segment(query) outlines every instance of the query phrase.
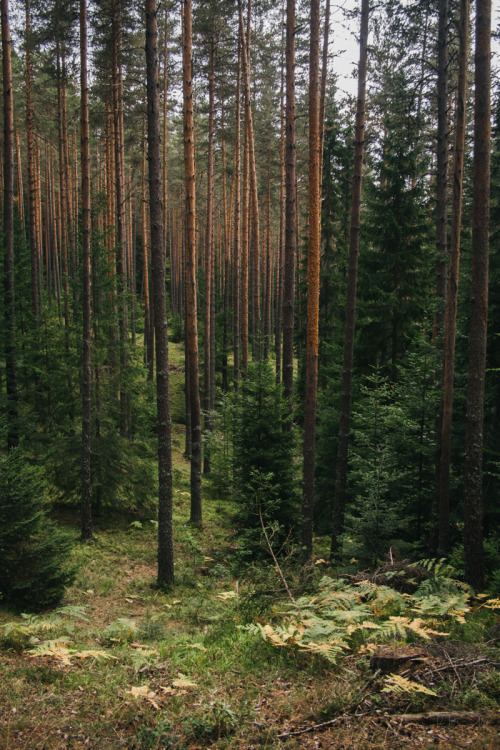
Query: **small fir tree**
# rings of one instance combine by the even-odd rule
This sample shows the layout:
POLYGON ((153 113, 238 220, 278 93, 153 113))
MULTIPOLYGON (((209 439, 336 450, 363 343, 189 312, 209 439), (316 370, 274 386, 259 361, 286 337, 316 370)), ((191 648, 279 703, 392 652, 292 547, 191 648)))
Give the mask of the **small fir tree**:
POLYGON ((45 485, 42 471, 37 467, 29 465, 18 449, 10 451, 0 459, 0 594, 4 602, 16 608, 38 610, 50 607, 60 603, 66 586, 74 579, 74 569, 66 565, 71 543, 69 536, 57 528, 47 517, 44 507, 45 485))
POLYGON ((278 549, 285 539, 290 536, 297 527, 298 517, 298 492, 294 462, 294 434, 286 429, 289 419, 289 411, 280 384, 276 384, 275 375, 268 360, 259 360, 249 366, 247 378, 242 382, 236 405, 234 425, 234 470, 235 490, 239 505, 236 519, 239 524, 250 556, 255 556, 261 536, 262 524, 275 528, 274 540, 278 549))

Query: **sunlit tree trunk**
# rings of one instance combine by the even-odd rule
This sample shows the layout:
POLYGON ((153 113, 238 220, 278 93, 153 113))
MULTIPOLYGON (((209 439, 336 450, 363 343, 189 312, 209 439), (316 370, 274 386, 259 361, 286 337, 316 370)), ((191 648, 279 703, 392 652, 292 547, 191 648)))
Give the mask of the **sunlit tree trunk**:
POLYGON ((285 227, 284 262, 283 323, 283 381, 285 397, 291 398, 293 393, 293 357, 295 301, 295 269, 297 246, 297 209, 295 120, 295 0, 287 0, 286 41, 286 127, 285 150, 285 227))
POLYGON ((13 206, 14 183, 13 156, 14 138, 12 69, 11 64, 11 44, 8 0, 1 0, 2 65, 3 81, 4 146, 3 151, 3 224, 4 246, 4 350, 6 373, 7 403, 7 448, 17 447, 19 439, 16 336, 15 309, 13 206))
POLYGON ((26 50, 25 55, 26 107, 27 168, 28 174, 28 203, 29 225, 30 261, 31 275, 31 304, 34 323, 38 327, 39 307, 38 269, 40 247, 39 243, 38 226, 36 211, 36 198, 35 147, 33 117, 32 90, 31 49, 32 44, 31 29, 30 2, 26 0, 25 15, 26 20, 25 25, 26 50))
POLYGON ((183 55, 184 143, 186 205, 186 265, 186 344, 189 373, 189 394, 191 425, 191 521, 197 523, 202 522, 201 467, 202 439, 198 363, 197 306, 196 273, 196 182, 193 116, 192 44, 192 13, 191 0, 183 0, 183 37, 182 41, 183 55))
POLYGON ((320 155, 319 96, 319 50, 320 28, 320 0, 311 0, 310 7, 309 98, 309 212, 308 255, 306 364, 304 419, 302 520, 301 539, 305 559, 310 559, 312 554, 315 452, 318 356, 319 310, 319 287, 321 220, 320 155))
POLYGON ((87 13, 86 0, 80 0, 80 31, 81 123, 81 169, 82 191, 82 298, 83 342, 82 357, 82 521, 81 534, 83 540, 92 539, 91 496, 91 399, 92 377, 91 350, 91 205, 90 182, 90 152, 88 106, 87 59, 87 13))
MULTIPOLYGON (((211 431, 211 408, 212 400, 211 387, 212 321, 213 272, 214 264, 214 136, 215 102, 214 92, 215 84, 215 67, 216 41, 213 33, 210 45, 209 72, 208 70, 209 84, 208 88, 209 94, 208 152, 207 175, 207 207, 205 249, 205 293, 204 326, 204 391, 205 431, 211 431)), ((206 442, 204 456, 204 473, 210 473, 210 458, 208 444, 206 442)))
POLYGON ((234 369, 234 383, 237 390, 240 374, 240 352, 242 307, 241 302, 241 215, 240 211, 241 201, 241 110, 240 102, 241 92, 241 38, 238 33, 238 55, 235 112, 235 193, 234 216, 233 265, 233 347, 234 369))

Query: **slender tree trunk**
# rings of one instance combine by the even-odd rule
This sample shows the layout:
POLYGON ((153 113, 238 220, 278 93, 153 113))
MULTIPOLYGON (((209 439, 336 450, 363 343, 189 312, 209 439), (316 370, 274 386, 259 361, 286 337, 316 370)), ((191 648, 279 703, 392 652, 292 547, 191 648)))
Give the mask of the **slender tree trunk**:
MULTIPOLYGON (((437 277, 436 294, 439 307, 435 319, 435 332, 439 348, 443 350, 444 317, 447 292, 448 254, 447 231, 448 233, 447 208, 448 166, 448 133, 449 129, 448 106, 448 44, 449 0, 439 0, 438 7, 439 16, 438 39, 438 77, 437 86, 438 108, 436 195, 436 231, 437 277)), ((438 509, 438 540, 437 551, 439 555, 447 555, 449 544, 449 510, 448 495, 440 497, 441 503, 438 509)), ((440 456, 440 447, 439 445, 436 460, 436 476, 439 476, 440 456)), ((437 434, 441 434, 443 414, 439 413, 437 434)))
POLYGON ((90 152, 88 106, 87 57, 87 13, 86 0, 80 0, 80 44, 81 86, 81 169, 82 191, 82 269, 83 273, 82 316, 83 320, 82 381, 82 520, 81 536, 83 540, 92 539, 91 497, 91 400, 92 378, 91 347, 91 206, 90 183, 90 152))
MULTIPOLYGON (((208 74, 209 84, 208 162, 207 167, 207 208, 205 250, 205 299, 204 322, 204 391, 205 431, 209 432, 211 428, 211 405, 212 401, 211 386, 212 295, 214 256, 214 136, 215 102, 214 90, 215 86, 215 66, 216 46, 215 33, 212 33, 210 48, 209 69, 208 74)), ((204 447, 204 473, 210 473, 210 456, 207 442, 204 447)))
MULTIPOLYGON (((245 117, 244 136, 243 159, 243 191, 241 233, 241 370, 245 378, 248 368, 249 328, 249 225, 250 191, 249 169, 250 169, 248 124, 245 117)), ((243 40, 241 44, 243 48, 243 40)))
MULTIPOLYGON (((285 185, 286 189, 285 208, 284 282, 283 313, 283 375, 284 395, 291 400, 293 393, 293 373, 295 294, 295 270, 297 247, 297 201, 296 178, 295 108, 295 0, 287 0, 286 41, 286 131, 285 148, 286 158, 285 185)), ((291 419, 289 424, 291 429, 291 419)))
POLYGON ((8 0, 1 0, 2 65, 3 79, 4 148, 3 197, 4 270, 4 319, 5 323, 4 340, 4 351, 6 371, 7 405, 7 448, 17 447, 19 440, 16 335, 15 308, 13 207, 14 181, 13 159, 14 137, 12 69, 11 65, 11 44, 8 0))
POLYGON ((325 120, 326 100, 326 93, 328 73, 328 53, 330 25, 330 0, 326 0, 325 9, 325 16, 323 40, 322 61, 321 83, 320 90, 320 184, 322 187, 323 165, 324 139, 325 120))
POLYGON ((166 302, 164 235, 162 197, 162 183, 160 137, 158 66, 158 41, 156 0, 145 0, 146 20, 147 109, 148 131, 149 182, 151 239, 152 277, 154 301, 154 317, 155 327, 158 423, 159 496, 158 513, 158 584, 174 585, 172 505, 172 468, 170 398, 169 387, 167 313, 166 302))
POLYGON ((345 326, 341 394, 339 436, 338 441, 331 549, 331 558, 338 558, 341 554, 341 535, 343 531, 345 509, 347 476, 353 365, 359 243, 363 161, 364 153, 366 86, 368 35, 369 0, 362 0, 361 11, 360 44, 360 59, 358 73, 358 91, 356 112, 354 161, 349 253, 345 326))
POLYGON ((59 244, 61 251, 61 267, 62 283, 64 303, 64 315, 66 338, 66 347, 69 351, 70 341, 70 335, 69 331, 70 323, 69 292, 68 280, 69 276, 67 251, 69 246, 69 219, 67 215, 67 209, 68 205, 67 196, 67 191, 68 187, 66 178, 65 159, 65 149, 63 109, 65 100, 63 93, 63 70, 61 64, 61 58, 59 50, 59 42, 57 42, 57 86, 58 108, 58 142, 59 156, 60 218, 61 240, 59 244))
POLYGON ((225 394, 228 389, 228 368, 229 326, 230 284, 230 224, 227 204, 226 185, 226 154, 224 124, 224 110, 222 110, 222 143, 221 147, 222 157, 223 206, 224 208, 224 234, 223 257, 223 332, 222 355, 222 390, 225 394))
POLYGON ((278 250, 277 254, 275 326, 275 350, 276 372, 276 382, 280 383, 282 379, 282 340, 283 318, 283 293, 284 271, 284 244, 285 222, 285 121, 284 84, 285 72, 282 64, 280 100, 280 208, 278 250))
POLYGON ((240 352, 241 330, 242 304, 241 279, 241 222, 240 218, 241 194, 241 109, 240 101, 241 95, 241 37, 238 33, 238 55, 235 112, 235 196, 234 219, 234 241, 233 264, 233 348, 234 370, 233 374, 235 387, 237 391, 240 375, 240 352))
POLYGON ((443 510, 443 523, 447 523, 449 503, 449 483, 453 405, 456 326, 460 256, 460 239, 462 212, 464 158, 465 146, 467 82, 469 37, 470 0, 460 0, 459 48, 459 72, 457 98, 456 102, 453 180, 452 222, 450 244, 450 262, 443 353, 443 392, 441 409, 442 415, 439 454, 439 471, 436 492, 435 506, 443 510))
POLYGON ((306 358, 306 371, 304 419, 302 523, 301 538, 305 559, 309 560, 312 555, 315 456, 319 320, 319 282, 320 260, 321 220, 320 154, 319 95, 319 50, 320 28, 320 0, 310 0, 311 19, 309 65, 309 223, 308 246, 308 284, 306 358))
POLYGON ((17 200, 19 216, 23 237, 25 237, 24 199, 24 195, 22 173, 22 167, 19 135, 16 131, 15 139, 16 143, 16 171, 17 181, 16 179, 17 187, 17 200))
POLYGON ((198 362, 197 309, 196 274, 197 265, 196 258, 196 183, 193 115, 192 46, 192 13, 191 0, 183 0, 183 83, 185 180, 186 200, 186 290, 187 336, 186 343, 189 372, 189 386, 192 442, 191 447, 191 521, 197 523, 202 522, 201 467, 202 441, 198 362))
POLYGON ((26 21, 25 26, 26 48, 25 58, 26 94, 26 127, 27 149, 28 185, 29 242, 30 246, 31 290, 31 302, 34 325, 38 327, 39 308, 38 269, 39 249, 39 236, 37 232, 38 226, 36 212, 36 194, 35 149, 33 119, 32 90, 31 49, 32 44, 31 31, 30 2, 26 0, 25 15, 26 21))
POLYGON ((153 347, 154 335, 151 335, 150 326, 150 304, 149 281, 149 240, 147 208, 146 163, 146 123, 144 122, 143 156, 142 163, 141 211, 142 225, 142 250, 143 272, 143 285, 144 313, 144 359, 148 367, 148 380, 152 380, 152 373, 149 364, 152 357, 154 360, 153 347))
POLYGON ((464 538, 466 581, 478 591, 484 588, 482 510, 482 468, 484 404, 487 330, 488 291, 490 194, 491 105, 491 0, 477 0, 476 7, 475 94, 473 179, 473 224, 472 245, 471 318, 469 342, 469 362, 464 491, 464 538))
POLYGON ((123 106, 122 73, 121 12, 115 1, 113 0, 112 9, 112 90, 114 137, 115 185, 116 207, 116 259, 120 364, 120 431, 123 436, 129 435, 130 429, 130 395, 124 381, 128 362, 128 336, 126 291, 127 287, 126 252, 126 244, 127 236, 126 232, 124 159, 122 135, 123 106))

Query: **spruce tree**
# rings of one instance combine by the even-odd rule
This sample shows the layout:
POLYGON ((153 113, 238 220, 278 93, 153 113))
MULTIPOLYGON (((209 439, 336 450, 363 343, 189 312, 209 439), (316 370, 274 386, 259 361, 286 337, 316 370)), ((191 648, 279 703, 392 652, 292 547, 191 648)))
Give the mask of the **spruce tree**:
POLYGON ((16 608, 38 610, 53 606, 59 603, 66 587, 74 578, 74 570, 67 566, 67 559, 70 549, 70 537, 59 529, 47 518, 44 503, 46 490, 42 470, 27 463, 19 449, 13 449, 0 459, 0 594, 3 602, 16 608))

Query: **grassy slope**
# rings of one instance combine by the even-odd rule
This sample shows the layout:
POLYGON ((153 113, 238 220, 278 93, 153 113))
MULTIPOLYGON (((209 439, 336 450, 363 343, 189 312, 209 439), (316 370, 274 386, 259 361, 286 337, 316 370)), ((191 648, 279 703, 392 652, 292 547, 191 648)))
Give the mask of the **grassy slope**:
MULTIPOLYGON (((334 747, 357 748, 434 746, 491 748, 499 746, 495 728, 416 727, 412 729, 374 724, 372 719, 344 721, 335 727, 280 741, 276 735, 304 724, 315 724, 336 715, 388 711, 492 709, 500 697, 500 679, 491 670, 443 679, 440 700, 423 696, 396 700, 383 695, 365 657, 348 655, 340 666, 331 666, 319 658, 275 648, 238 627, 259 617, 259 603, 248 595, 253 585, 249 580, 235 580, 230 571, 234 545, 229 506, 205 496, 204 531, 189 526, 189 467, 182 455, 184 444, 182 425, 174 425, 176 588, 167 594, 154 587, 156 543, 154 524, 145 519, 140 528, 123 519, 104 520, 98 525, 94 545, 75 544, 74 557, 79 566, 78 578, 65 597, 66 612, 52 613, 30 621, 0 612, 0 624, 13 623, 10 633, 4 629, 0 666, 0 748, 179 748, 334 747), (30 654, 28 648, 42 644, 44 653, 30 654), (79 617, 77 607, 84 607, 85 620, 79 617)), ((174 419, 180 419, 183 372, 172 373, 174 419)), ((279 591, 280 584, 269 566, 267 581, 279 591)), ((179 359, 180 347, 174 344, 172 354, 179 359)), ((463 645, 464 653, 471 654, 472 646, 463 645)))

